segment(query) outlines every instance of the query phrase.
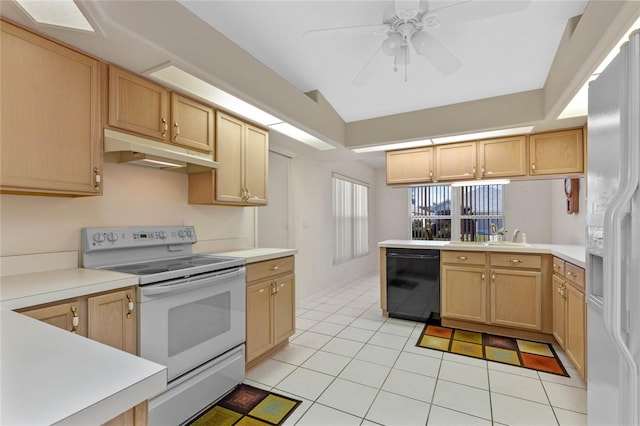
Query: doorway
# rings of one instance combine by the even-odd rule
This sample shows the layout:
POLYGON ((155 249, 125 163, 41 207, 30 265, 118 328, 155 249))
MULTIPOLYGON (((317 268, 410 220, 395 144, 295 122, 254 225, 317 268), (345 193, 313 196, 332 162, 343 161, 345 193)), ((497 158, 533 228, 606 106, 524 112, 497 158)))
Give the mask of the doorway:
POLYGON ((275 248, 293 248, 293 237, 290 226, 292 218, 291 187, 291 157, 274 151, 269 151, 268 206, 257 208, 258 225, 257 246, 275 248))

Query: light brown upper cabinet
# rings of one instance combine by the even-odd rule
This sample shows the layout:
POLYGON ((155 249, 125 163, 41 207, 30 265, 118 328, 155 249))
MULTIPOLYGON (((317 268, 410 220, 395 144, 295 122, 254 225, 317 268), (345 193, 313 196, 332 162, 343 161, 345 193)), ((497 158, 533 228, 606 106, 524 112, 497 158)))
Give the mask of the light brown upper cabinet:
POLYGON ((214 127, 214 113, 213 108, 172 92, 163 87, 143 78, 116 67, 109 66, 109 125, 114 127, 183 147, 209 153, 213 151, 214 127))
POLYGON ((38 194, 76 196, 101 194, 102 154, 100 132, 99 66, 96 60, 1 20, 1 46, 2 58, 0 62, 1 84, 1 120, 0 143, 1 159, 0 192, 7 193, 38 194))
POLYGON ((390 151, 386 153, 386 161, 387 185, 398 184, 428 183, 434 181, 434 147, 420 147, 406 150, 390 151))
POLYGON ((451 180, 459 180, 474 179, 476 176, 476 153, 477 143, 475 142, 467 142, 436 146, 436 175, 438 181, 451 180))
POLYGON ((584 172, 583 128, 548 133, 536 134, 529 136, 529 149, 530 163, 529 174, 532 176, 547 175, 556 175, 579 174, 584 172))
POLYGON ((479 141, 478 144, 478 152, 479 178, 500 178, 526 175, 526 136, 515 136, 513 137, 479 141))
POLYGON ((267 204, 268 160, 268 132, 220 111, 216 111, 216 132, 214 156, 214 160, 220 163, 220 167, 212 172, 198 173, 189 175, 189 202, 193 204, 220 204, 249 206, 267 204))

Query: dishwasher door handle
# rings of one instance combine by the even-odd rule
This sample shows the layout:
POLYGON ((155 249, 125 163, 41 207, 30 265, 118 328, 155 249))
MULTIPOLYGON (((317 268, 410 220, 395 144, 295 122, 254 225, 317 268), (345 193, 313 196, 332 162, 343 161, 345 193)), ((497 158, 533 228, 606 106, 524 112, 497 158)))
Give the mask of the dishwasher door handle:
POLYGON ((388 252, 387 257, 396 258, 417 259, 439 260, 441 258, 437 255, 413 255, 401 254, 389 253, 388 252))

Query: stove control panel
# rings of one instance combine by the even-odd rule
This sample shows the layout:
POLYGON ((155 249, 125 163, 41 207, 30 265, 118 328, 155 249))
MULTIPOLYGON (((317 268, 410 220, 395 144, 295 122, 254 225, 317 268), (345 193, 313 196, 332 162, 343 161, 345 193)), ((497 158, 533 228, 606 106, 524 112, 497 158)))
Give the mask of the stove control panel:
POLYGON ((81 232, 82 242, 82 249, 84 252, 141 247, 165 245, 167 246, 185 244, 192 244, 197 241, 194 226, 163 226, 161 227, 139 227, 117 228, 83 228, 81 232))

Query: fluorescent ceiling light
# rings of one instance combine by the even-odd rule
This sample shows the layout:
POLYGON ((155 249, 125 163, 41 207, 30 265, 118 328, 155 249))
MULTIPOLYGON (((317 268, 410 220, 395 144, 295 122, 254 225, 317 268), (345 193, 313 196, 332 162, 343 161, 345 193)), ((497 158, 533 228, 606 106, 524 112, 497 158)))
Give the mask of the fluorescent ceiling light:
POLYGON ((451 187, 474 186, 490 185, 495 184, 510 184, 510 179, 492 179, 494 180, 488 179, 490 180, 481 180, 465 181, 461 181, 451 182, 451 187))
POLYGON ((380 151, 387 151, 391 150, 411 148, 424 146, 434 143, 429 139, 423 139, 425 140, 420 140, 389 144, 358 148, 352 150, 357 153, 362 153, 380 151))
POLYGON ((437 138, 433 138, 433 143, 440 144, 475 140, 509 136, 527 134, 531 132, 534 126, 526 126, 524 127, 514 128, 497 130, 474 133, 464 134, 437 138))
POLYGON ((149 74, 149 75, 168 84, 207 100, 223 108, 249 119, 266 126, 282 122, 282 120, 206 82, 173 65, 169 65, 165 67, 154 71, 149 74))
POLYGON ((630 33, 635 29, 640 28, 640 17, 635 22, 625 33, 625 34, 601 63, 583 86, 560 114, 557 119, 562 119, 581 116, 586 116, 588 113, 588 87, 590 82, 596 79, 618 54, 621 46, 624 42, 628 41, 630 33))
POLYGON ((269 128, 277 131, 288 136, 306 144, 318 150, 322 151, 336 149, 333 145, 327 143, 305 132, 290 124, 285 122, 270 125, 269 128))
POLYGON ((92 26, 75 3, 71 0, 51 0, 45 1, 23 0, 15 0, 24 11, 34 20, 38 23, 57 26, 91 32, 95 32, 92 26))
POLYGON ((517 135, 526 134, 532 132, 533 126, 505 129, 475 133, 466 134, 435 138, 381 145, 351 149, 357 153, 362 153, 378 151, 385 151, 418 147, 434 144, 440 144, 465 141, 517 135))
POLYGON ((167 84, 211 102, 227 110, 268 127, 319 150, 325 150, 336 149, 333 145, 329 144, 266 112, 204 81, 173 65, 169 64, 146 74, 167 84))

